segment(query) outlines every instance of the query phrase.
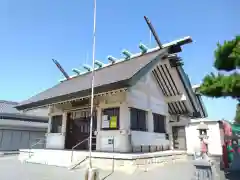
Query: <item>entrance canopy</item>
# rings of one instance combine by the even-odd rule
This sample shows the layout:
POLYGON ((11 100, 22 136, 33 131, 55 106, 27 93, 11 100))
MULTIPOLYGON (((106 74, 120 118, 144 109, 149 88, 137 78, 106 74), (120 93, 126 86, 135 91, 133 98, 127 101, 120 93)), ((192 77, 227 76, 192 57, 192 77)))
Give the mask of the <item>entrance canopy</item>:
MULTIPOLYGON (((204 116, 203 110, 200 105, 195 93, 193 91, 190 82, 183 69, 180 59, 176 54, 184 43, 192 40, 188 37, 163 45, 162 49, 157 48, 133 55, 129 54, 129 58, 122 60, 118 60, 95 70, 95 94, 131 87, 136 84, 138 80, 139 80, 148 73, 151 72, 155 78, 165 97, 169 107, 169 114, 186 114, 190 112, 193 116, 199 117, 204 116)), ((70 101, 82 97, 88 97, 91 93, 91 84, 92 74, 90 70, 89 72, 83 74, 62 82, 38 94, 16 106, 17 109, 21 110, 39 107, 66 101, 70 101)))

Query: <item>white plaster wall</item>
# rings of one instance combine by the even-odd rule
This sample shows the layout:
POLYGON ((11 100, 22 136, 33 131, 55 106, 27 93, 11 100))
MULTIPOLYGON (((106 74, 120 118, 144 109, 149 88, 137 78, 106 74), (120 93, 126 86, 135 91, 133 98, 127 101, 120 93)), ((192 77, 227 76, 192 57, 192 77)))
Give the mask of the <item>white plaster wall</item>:
POLYGON ((136 131, 131 131, 131 134, 133 146, 150 145, 156 146, 160 145, 164 145, 163 146, 169 145, 169 140, 166 140, 165 138, 165 134, 163 133, 146 132, 136 131))
POLYGON ((65 140, 66 124, 67 113, 65 112, 61 109, 54 106, 48 108, 49 121, 48 124, 48 133, 46 135, 46 148, 53 149, 64 149, 65 144, 65 140), (61 133, 50 133, 51 125, 51 117, 57 115, 63 115, 62 128, 61 133))
MULTIPOLYGON (((209 129, 208 132, 207 131, 209 137, 208 142, 209 153, 213 155, 222 155, 222 150, 220 136, 220 131, 219 126, 217 122, 205 122, 203 123, 207 124, 209 129)), ((187 152, 188 154, 192 154, 194 153, 196 149, 200 149, 200 141, 198 135, 199 137, 199 132, 197 129, 199 123, 190 123, 189 125, 185 127, 186 133, 187 148, 187 152)))
POLYGON ((149 73, 135 84, 133 87, 129 88, 129 92, 128 90, 126 100, 127 102, 129 107, 133 107, 145 110, 149 110, 153 112, 154 113, 162 114, 167 116, 168 114, 168 108, 167 104, 164 99, 164 96, 161 91, 151 73, 149 73))
POLYGON ((170 141, 165 139, 165 134, 158 133, 154 133, 153 130, 153 118, 152 113, 154 113, 161 114, 166 116, 166 125, 165 127, 167 132, 171 134, 171 130, 168 125, 169 121, 168 107, 167 104, 164 99, 164 96, 161 91, 151 73, 149 73, 139 81, 133 87, 129 88, 129 90, 127 93, 127 98, 126 100, 129 107, 134 107, 140 109, 142 109, 148 111, 147 120, 147 126, 148 132, 134 131, 131 132, 131 138, 132 144, 133 146, 144 145, 170 145, 170 141))
POLYGON ((100 133, 98 135, 98 141, 97 141, 99 145, 98 146, 97 150, 99 151, 114 152, 129 152, 131 149, 129 136, 127 133, 123 133, 123 131, 119 130, 110 130, 106 131, 100 131, 100 133), (113 139, 114 143, 112 144, 108 144, 108 140, 110 139, 113 139))
POLYGON ((46 134, 46 148, 49 149, 64 149, 65 141, 65 135, 61 133, 50 133, 46 134))
POLYGON ((97 149, 98 151, 119 152, 128 152, 131 150, 129 134, 130 124, 130 114, 129 109, 125 101, 126 97, 126 93, 117 93, 117 94, 106 97, 103 98, 98 101, 100 101, 99 106, 97 109, 97 133, 97 149), (120 115, 119 119, 120 123, 120 129, 118 130, 101 130, 102 120, 102 110, 108 108, 112 108, 114 107, 120 107, 120 115), (108 144, 108 139, 112 139, 114 140, 114 144, 108 144))

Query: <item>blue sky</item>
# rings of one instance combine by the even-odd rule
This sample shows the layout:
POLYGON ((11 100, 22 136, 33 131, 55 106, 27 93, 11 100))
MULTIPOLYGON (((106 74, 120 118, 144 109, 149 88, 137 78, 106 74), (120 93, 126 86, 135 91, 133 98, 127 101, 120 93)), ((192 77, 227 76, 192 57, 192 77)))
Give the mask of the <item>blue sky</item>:
MULTIPOLYGON (((63 77, 51 61, 51 58, 56 58, 70 74, 72 68, 80 67, 84 63, 91 63, 93 18, 93 0, 20 0, 1 0, 0 5, 0 60, 1 64, 0 77, 1 86, 0 91, 0 99, 19 101, 24 100, 33 95, 56 84, 63 77), (89 56, 88 61, 86 57, 88 52, 89 56)), ((240 33, 240 21, 238 20, 240 16, 240 1, 234 0, 205 0, 199 1, 181 0, 150 0, 146 1, 128 0, 115 1, 105 0, 97 0, 97 16, 96 59, 106 61, 107 55, 112 55, 116 57, 121 57, 121 50, 125 48, 132 52, 139 52, 138 45, 141 41, 149 46, 149 30, 143 18, 144 14, 149 17, 156 29, 162 42, 168 42, 186 36, 191 36, 195 42, 186 46, 181 54, 185 64, 184 68, 190 77, 192 84, 196 84, 200 83, 204 75, 212 70, 213 54, 217 42, 230 39, 238 33, 240 33)), ((231 120, 235 113, 236 102, 229 99, 211 99, 203 98, 208 111, 209 118, 215 119, 224 118, 231 120)), ((155 46, 153 39, 151 46, 155 46)))

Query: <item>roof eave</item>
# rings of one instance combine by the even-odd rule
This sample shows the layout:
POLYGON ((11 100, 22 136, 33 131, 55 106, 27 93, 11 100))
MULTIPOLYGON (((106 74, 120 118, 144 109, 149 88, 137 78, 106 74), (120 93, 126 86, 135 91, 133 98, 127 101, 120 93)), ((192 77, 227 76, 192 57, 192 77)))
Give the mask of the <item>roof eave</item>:
MULTIPOLYGON (((55 97, 39 101, 21 105, 14 107, 18 110, 22 110, 35 108, 48 105, 53 104, 60 102, 68 101, 69 100, 87 96, 91 95, 91 89, 86 89, 88 90, 85 90, 73 93, 55 97)), ((109 91, 127 87, 129 87, 129 79, 125 79, 127 80, 120 81, 105 85, 97 87, 94 88, 95 94, 96 94, 109 91)))

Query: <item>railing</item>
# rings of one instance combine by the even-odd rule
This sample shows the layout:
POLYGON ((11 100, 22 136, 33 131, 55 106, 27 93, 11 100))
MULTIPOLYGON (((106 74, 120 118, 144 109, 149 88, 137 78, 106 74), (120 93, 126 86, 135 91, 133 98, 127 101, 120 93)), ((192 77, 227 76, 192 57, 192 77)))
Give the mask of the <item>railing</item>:
POLYGON ((71 158, 71 163, 73 160, 73 152, 75 148, 76 148, 83 143, 87 141, 88 141, 89 137, 87 137, 87 138, 79 142, 74 146, 72 147, 71 158))
MULTIPOLYGON (((71 162, 73 162, 73 152, 74 152, 73 150, 75 149, 81 144, 87 141, 88 141, 88 148, 89 146, 89 142, 90 138, 89 137, 87 138, 82 141, 78 143, 74 146, 72 147, 71 162)), ((77 161, 76 163, 72 164, 70 168, 68 169, 73 170, 75 168, 87 159, 90 157, 88 156, 86 156, 86 157, 77 161)), ((111 143, 112 145, 112 151, 109 152, 114 152, 115 145, 114 136, 111 143)), ((114 154, 112 157, 113 163, 112 162, 113 166, 113 170, 114 168, 114 154)), ((96 142, 94 142, 93 144, 92 142, 92 147, 95 146, 96 146, 96 142)), ((96 137, 92 137, 92 141, 94 139, 96 139, 96 137)))
POLYGON ((45 144, 45 140, 47 140, 45 138, 42 138, 38 139, 34 139, 39 141, 35 142, 37 143, 32 144, 29 150, 29 159, 31 156, 31 150, 37 145, 41 144, 45 144))
MULTIPOLYGON (((88 148, 90 143, 89 142, 90 138, 88 136, 87 138, 79 142, 74 146, 72 147, 71 158, 71 163, 73 160, 73 155, 74 149, 75 149, 82 144, 87 141, 88 141, 88 148)), ((92 146, 96 145, 96 143, 92 143, 92 146)), ((92 139, 95 139, 97 137, 92 137, 92 139)), ((91 146, 91 148, 92 148, 92 147, 91 146)))

